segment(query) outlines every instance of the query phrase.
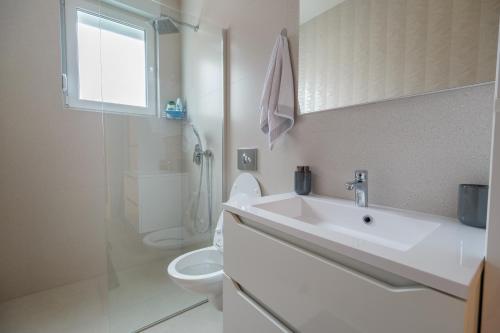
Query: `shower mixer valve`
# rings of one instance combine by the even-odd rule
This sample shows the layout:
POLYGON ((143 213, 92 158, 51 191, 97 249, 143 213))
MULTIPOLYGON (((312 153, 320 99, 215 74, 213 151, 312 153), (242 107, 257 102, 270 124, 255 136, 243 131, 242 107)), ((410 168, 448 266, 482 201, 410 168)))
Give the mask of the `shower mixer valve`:
POLYGON ((193 163, 197 164, 195 165, 200 165, 202 161, 203 155, 203 151, 200 145, 198 144, 196 144, 195 147, 193 154, 193 163))
POLYGON ((205 150, 202 149, 200 144, 196 144, 195 147, 193 154, 193 163, 197 164, 195 165, 200 165, 202 162, 203 157, 211 158, 212 157, 212 153, 209 149, 205 150))

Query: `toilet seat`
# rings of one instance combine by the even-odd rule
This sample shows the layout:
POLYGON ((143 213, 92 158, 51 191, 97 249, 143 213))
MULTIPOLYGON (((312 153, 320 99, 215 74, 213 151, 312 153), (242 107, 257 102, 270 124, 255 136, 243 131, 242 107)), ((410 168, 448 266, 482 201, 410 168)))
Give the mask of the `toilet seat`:
MULTIPOLYGON (((222 290, 223 268, 223 237, 222 233, 223 221, 223 216, 221 212, 216 227, 212 246, 189 252, 178 257, 169 264, 167 270, 169 275, 174 282, 183 288, 190 291, 206 295, 211 303, 219 310, 222 310, 222 290)), ((244 201, 261 196, 260 186, 254 177, 247 173, 243 173, 235 180, 230 193, 230 202, 239 201, 244 201)))

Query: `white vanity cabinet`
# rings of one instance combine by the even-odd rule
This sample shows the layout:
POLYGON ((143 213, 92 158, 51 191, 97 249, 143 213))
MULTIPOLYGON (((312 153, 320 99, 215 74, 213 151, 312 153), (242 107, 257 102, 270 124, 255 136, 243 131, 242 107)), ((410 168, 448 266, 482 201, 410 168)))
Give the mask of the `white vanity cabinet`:
POLYGON ((326 332, 347 333, 441 333, 477 332, 477 299, 473 296, 467 301, 418 284, 402 287, 397 287, 358 272, 242 223, 238 216, 226 211, 224 215, 224 270, 227 277, 224 283, 224 332, 301 332, 322 333, 326 332), (251 326, 262 322, 268 323, 260 330, 251 326))

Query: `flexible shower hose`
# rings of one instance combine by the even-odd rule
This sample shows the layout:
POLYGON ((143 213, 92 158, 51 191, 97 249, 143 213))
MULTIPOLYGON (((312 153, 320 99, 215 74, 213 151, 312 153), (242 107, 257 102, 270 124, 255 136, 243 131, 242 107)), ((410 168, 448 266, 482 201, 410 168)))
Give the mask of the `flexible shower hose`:
POLYGON ((196 203, 195 208, 194 224, 197 232, 202 233, 206 232, 212 228, 212 186, 211 182, 212 178, 212 171, 211 162, 212 156, 210 152, 206 151, 202 153, 202 156, 200 166, 200 172, 196 203), (205 168, 206 170, 206 176, 205 180, 207 189, 207 195, 208 217, 208 225, 200 224, 200 219, 199 217, 200 209, 201 193, 203 181, 203 172, 205 168), (204 166, 206 158, 206 168, 204 166))

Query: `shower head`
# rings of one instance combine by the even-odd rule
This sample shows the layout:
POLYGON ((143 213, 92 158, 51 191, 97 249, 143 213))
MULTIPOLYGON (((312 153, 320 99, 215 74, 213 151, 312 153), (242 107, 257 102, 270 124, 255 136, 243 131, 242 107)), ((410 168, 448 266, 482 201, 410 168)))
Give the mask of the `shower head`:
POLYGON ((199 30, 199 25, 194 25, 177 20, 169 16, 162 16, 157 18, 152 22, 156 30, 159 34, 167 34, 178 33, 180 32, 179 27, 181 25, 189 27, 196 32, 199 30))
POLYGON ((166 34, 179 33, 179 29, 176 23, 169 17, 160 17, 154 21, 154 24, 156 29, 159 34, 166 34))

